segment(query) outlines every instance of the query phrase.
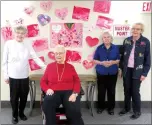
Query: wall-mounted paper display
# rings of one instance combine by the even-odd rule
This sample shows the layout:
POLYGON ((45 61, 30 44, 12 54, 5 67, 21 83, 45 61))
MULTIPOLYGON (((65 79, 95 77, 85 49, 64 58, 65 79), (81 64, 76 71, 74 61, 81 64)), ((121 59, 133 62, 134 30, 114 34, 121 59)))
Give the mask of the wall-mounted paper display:
MULTIPOLYGON (((31 71, 37 70, 41 69, 41 67, 37 65, 35 61, 33 59, 29 59, 29 63, 31 71)), ((42 56, 40 57, 39 57, 44 63, 45 61, 43 56, 42 56)))
POLYGON ((64 45, 66 47, 82 47, 82 35, 83 25, 80 23, 52 23, 51 26, 51 47, 55 47, 57 44, 64 45))
POLYGON ((50 11, 50 10, 52 6, 52 1, 41 1, 40 4, 41 9, 43 9, 45 11, 50 11))
POLYGON ((17 26, 18 25, 22 25, 24 23, 24 19, 20 18, 15 20, 14 21, 15 25, 17 26))
POLYGON ((42 39, 37 39, 32 42, 32 45, 35 51, 38 52, 43 51, 48 49, 48 39, 46 38, 40 38, 42 39))
POLYGON ((95 46, 99 43, 99 39, 97 38, 92 38, 91 36, 87 36, 86 39, 87 44, 91 47, 95 46))
POLYGON ((4 42, 10 40, 12 40, 14 38, 13 34, 12 27, 8 26, 4 27, 3 28, 2 26, 1 31, 2 38, 4 42))
POLYGON ((38 24, 30 24, 32 25, 28 25, 27 28, 28 32, 27 33, 27 37, 35 37, 39 35, 39 29, 38 24))
POLYGON ((75 19, 79 20, 88 21, 90 12, 90 9, 86 8, 78 7, 74 6, 73 11, 72 18, 75 19))
POLYGON ((29 6, 31 7, 26 7, 25 6, 24 11, 27 15, 32 16, 33 13, 35 9, 33 6, 29 6))
POLYGON ((84 60, 83 62, 83 66, 84 66, 86 70, 87 68, 87 70, 94 67, 94 65, 93 61, 84 60))
POLYGON ((43 26, 49 23, 51 19, 49 16, 43 14, 39 14, 37 18, 40 24, 43 26))
POLYGON ((142 13, 152 13, 152 2, 151 1, 147 1, 146 3, 146 1, 142 3, 142 13))
POLYGON ((55 55, 53 51, 49 51, 51 52, 48 52, 48 56, 51 60, 55 60, 55 55))
POLYGON ((106 17, 102 16, 98 16, 97 22, 96 25, 102 29, 111 29, 113 23, 113 19, 106 17))
POLYGON ((65 18, 68 14, 68 8, 63 8, 61 9, 56 9, 55 11, 55 15, 62 20, 66 19, 65 18))
POLYGON ((73 62, 77 63, 81 63, 82 53, 78 51, 68 50, 66 52, 66 61, 71 62, 72 62, 75 63, 73 62))
POLYGON ((113 28, 113 36, 116 37, 125 37, 123 38, 130 36, 130 32, 131 28, 130 25, 114 25, 113 28))
POLYGON ((100 0, 95 0, 94 2, 94 6, 93 11, 95 12, 104 13, 108 14, 110 12, 111 2, 110 0, 106 0, 98 1, 100 0))

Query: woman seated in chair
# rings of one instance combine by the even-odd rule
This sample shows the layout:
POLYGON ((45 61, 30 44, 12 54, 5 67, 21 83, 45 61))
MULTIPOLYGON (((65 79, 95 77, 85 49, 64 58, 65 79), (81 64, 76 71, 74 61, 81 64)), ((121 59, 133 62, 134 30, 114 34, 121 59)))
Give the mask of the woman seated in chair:
POLYGON ((46 119, 46 125, 56 125, 56 108, 57 108, 62 104, 65 109, 65 113, 68 120, 71 125, 84 125, 84 123, 81 116, 80 101, 80 81, 78 76, 75 70, 74 66, 73 66, 65 61, 65 56, 66 52, 64 46, 60 45, 57 45, 55 49, 55 57, 56 61, 52 63, 48 64, 48 65, 44 74, 42 78, 40 83, 41 89, 45 92, 46 96, 44 97, 44 101, 42 106, 46 119))

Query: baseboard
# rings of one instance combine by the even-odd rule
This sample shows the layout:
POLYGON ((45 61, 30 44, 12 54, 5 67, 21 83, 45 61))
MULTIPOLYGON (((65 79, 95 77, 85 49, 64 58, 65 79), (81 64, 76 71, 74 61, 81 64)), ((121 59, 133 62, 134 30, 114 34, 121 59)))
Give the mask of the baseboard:
MULTIPOLYGON (((142 101, 141 103, 141 107, 144 108, 151 108, 152 104, 152 102, 150 101, 142 101)), ((1 101, 1 108, 10 108, 11 106, 9 101, 1 101)), ((116 101, 116 103, 115 107, 118 108, 123 108, 123 103, 124 105, 123 101, 116 101)), ((34 107, 36 108, 40 108, 40 101, 35 101, 34 107)), ((81 101, 81 107, 83 108, 87 107, 86 101, 81 101)), ((94 106, 96 109, 97 105, 97 101, 94 101, 94 106)), ((30 106, 30 102, 27 102, 27 105, 25 106, 29 107, 30 106)))

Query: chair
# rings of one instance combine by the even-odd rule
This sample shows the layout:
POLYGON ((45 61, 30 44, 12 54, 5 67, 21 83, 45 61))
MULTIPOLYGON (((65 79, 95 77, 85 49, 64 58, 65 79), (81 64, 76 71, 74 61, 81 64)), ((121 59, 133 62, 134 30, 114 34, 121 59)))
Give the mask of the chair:
MULTIPOLYGON (((68 122, 65 114, 65 110, 63 106, 61 104, 58 109, 57 107, 56 110, 56 119, 57 125, 68 125, 68 122)), ((44 111, 43 113, 42 106, 44 100, 45 94, 42 90, 41 97, 41 101, 40 102, 42 113, 43 124, 45 124, 46 121, 44 111)), ((81 97, 85 94, 83 89, 81 86, 81 90, 80 93, 81 97)))

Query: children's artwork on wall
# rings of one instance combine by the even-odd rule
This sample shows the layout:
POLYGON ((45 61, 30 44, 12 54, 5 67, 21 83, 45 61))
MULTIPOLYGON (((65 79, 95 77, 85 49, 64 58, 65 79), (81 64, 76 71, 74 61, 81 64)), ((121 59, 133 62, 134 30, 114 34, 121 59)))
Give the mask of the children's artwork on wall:
POLYGON ((100 0, 95 0, 94 2, 94 6, 93 11, 95 12, 104 13, 108 14, 110 12, 111 2, 110 0, 104 0, 98 1, 100 0))
POLYGON ((73 11, 72 18, 75 19, 79 20, 88 21, 90 12, 90 9, 86 8, 85 8, 74 6, 73 11))
POLYGON ((35 37, 39 35, 39 29, 38 24, 30 24, 32 25, 28 25, 27 28, 28 32, 27 33, 27 37, 35 37))
POLYGON ((32 45, 35 51, 38 52, 43 51, 48 49, 48 39, 46 38, 40 38, 42 39, 37 39, 33 41, 32 45))
POLYGON ((87 70, 94 67, 94 65, 93 61, 84 60, 83 62, 83 66, 84 66, 86 70, 87 68, 87 70))
POLYGON ((1 28, 1 32, 2 38, 4 42, 10 40, 12 40, 14 37, 13 33, 12 28, 11 26, 6 26, 1 28))
POLYGON ((55 55, 53 51, 49 51, 51 52, 48 52, 48 56, 51 60, 55 60, 55 55))
POLYGON ((91 47, 95 46, 99 43, 99 39, 97 38, 92 38, 91 36, 87 36, 86 39, 87 44, 91 47))
POLYGON ((50 1, 41 1, 40 4, 41 9, 43 9, 45 11, 50 11, 50 10, 52 6, 52 1, 48 0, 50 1))
POLYGON ((31 7, 26 7, 25 6, 24 11, 27 15, 32 16, 33 13, 35 9, 33 6, 29 6, 31 7))
POLYGON ((62 45, 64 45, 66 47, 82 47, 82 33, 83 27, 82 29, 83 25, 80 23, 52 23, 51 26, 51 47, 54 47, 59 44, 62 45))
POLYGON ((39 14, 37 17, 38 20, 41 25, 43 26, 49 23, 51 19, 49 16, 43 14, 39 14))
POLYGON ((64 20, 65 18, 68 14, 68 8, 63 8, 61 9, 57 9, 55 10, 55 14, 59 19, 64 20))
MULTIPOLYGON (((31 71, 37 70, 41 69, 41 67, 37 65, 35 61, 33 59, 29 59, 29 63, 31 71)), ((45 61, 43 56, 42 56, 40 57, 39 57, 44 63, 45 61)))
POLYGON ((66 61, 71 62, 72 62, 75 63, 73 62, 77 63, 81 63, 82 53, 78 51, 67 50, 66 53, 66 61))
POLYGON ((24 23, 24 19, 20 18, 15 20, 14 21, 15 25, 17 26, 18 25, 22 25, 24 23))
POLYGON ((98 19, 96 24, 99 28, 104 29, 111 29, 113 23, 113 19, 106 17, 102 16, 98 16, 98 19))

